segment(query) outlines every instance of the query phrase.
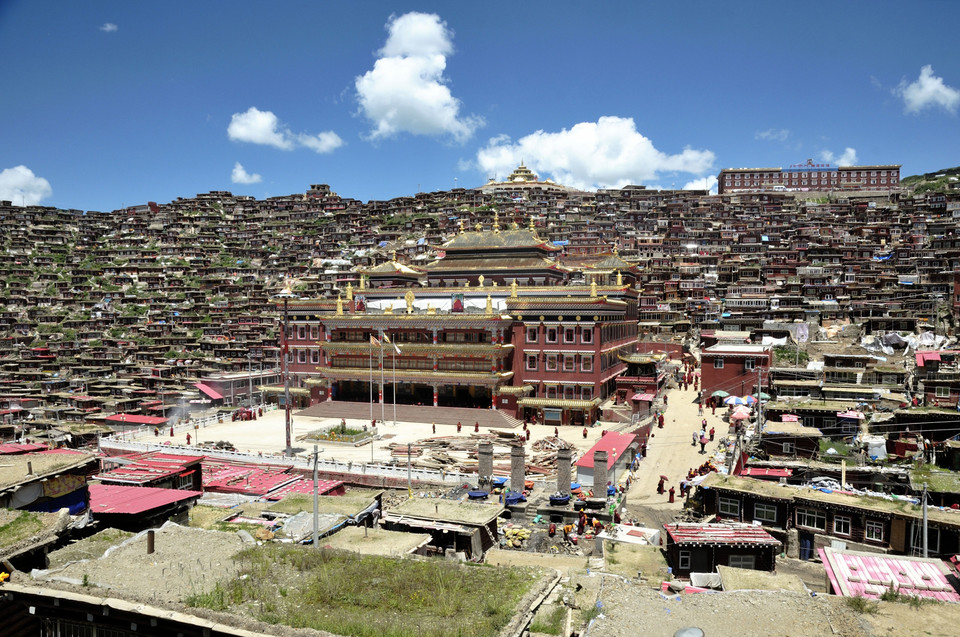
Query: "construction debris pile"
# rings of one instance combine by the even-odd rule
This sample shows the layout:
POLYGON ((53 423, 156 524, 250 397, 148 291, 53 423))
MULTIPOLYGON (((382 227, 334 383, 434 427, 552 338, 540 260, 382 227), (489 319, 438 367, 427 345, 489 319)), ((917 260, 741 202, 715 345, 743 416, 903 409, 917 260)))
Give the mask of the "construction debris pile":
MULTIPOLYGON (((437 436, 419 440, 410 445, 395 443, 388 445, 392 457, 396 463, 404 463, 409 453, 412 466, 440 471, 457 472, 470 474, 478 472, 479 467, 477 447, 480 442, 489 442, 494 444, 494 475, 510 476, 510 447, 526 444, 526 438, 521 434, 504 431, 497 431, 483 434, 474 433, 464 436, 437 436)), ((556 474, 558 450, 572 448, 571 444, 557 437, 550 436, 533 442, 528 449, 534 453, 527 456, 525 472, 529 475, 534 474, 547 476, 556 474)))

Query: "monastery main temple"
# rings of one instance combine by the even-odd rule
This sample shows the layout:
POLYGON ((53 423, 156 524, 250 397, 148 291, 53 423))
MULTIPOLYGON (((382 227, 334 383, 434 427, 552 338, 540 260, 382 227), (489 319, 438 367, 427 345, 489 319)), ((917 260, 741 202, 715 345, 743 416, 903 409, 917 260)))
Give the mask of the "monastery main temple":
POLYGON ((347 285, 345 298, 289 301, 291 373, 307 386, 313 385, 319 399, 447 406, 497 408, 514 417, 548 424, 579 425, 595 422, 603 400, 655 393, 663 379, 658 370, 661 356, 637 354, 637 297, 634 266, 613 254, 602 255, 578 267, 558 263, 560 248, 538 236, 535 225, 502 227, 496 214, 491 225, 464 228, 438 249, 444 256, 420 268, 391 261, 358 272, 358 288, 347 285))

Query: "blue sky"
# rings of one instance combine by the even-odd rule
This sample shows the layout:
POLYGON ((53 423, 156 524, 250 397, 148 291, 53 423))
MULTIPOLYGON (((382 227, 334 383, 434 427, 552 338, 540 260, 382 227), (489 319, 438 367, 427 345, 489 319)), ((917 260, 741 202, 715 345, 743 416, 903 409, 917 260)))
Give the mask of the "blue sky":
POLYGON ((0 200, 100 211, 221 189, 260 198, 303 192, 313 183, 327 183, 340 195, 368 201, 439 189, 480 186, 490 177, 503 177, 522 160, 542 177, 585 188, 639 184, 666 187, 709 185, 722 167, 785 166, 807 160, 848 164, 903 164, 903 176, 959 165, 960 55, 956 55, 953 2, 561 2, 129 2, 63 2, 2 0, 0 4, 0 200))

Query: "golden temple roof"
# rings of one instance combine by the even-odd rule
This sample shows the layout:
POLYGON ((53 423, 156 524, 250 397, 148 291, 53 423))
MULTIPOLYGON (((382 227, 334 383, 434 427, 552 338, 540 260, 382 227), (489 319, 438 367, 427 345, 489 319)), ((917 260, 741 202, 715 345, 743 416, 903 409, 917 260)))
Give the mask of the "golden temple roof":
POLYGON ((412 276, 417 276, 423 273, 421 268, 406 265, 395 261, 388 261, 369 268, 360 268, 356 270, 358 273, 367 274, 402 274, 412 276))
POLYGON ((442 245, 443 250, 469 250, 499 248, 514 248, 523 247, 538 248, 551 251, 560 251, 561 249, 548 241, 540 238, 535 231, 528 228, 518 228, 516 229, 501 229, 495 232, 465 232, 457 235, 442 245))

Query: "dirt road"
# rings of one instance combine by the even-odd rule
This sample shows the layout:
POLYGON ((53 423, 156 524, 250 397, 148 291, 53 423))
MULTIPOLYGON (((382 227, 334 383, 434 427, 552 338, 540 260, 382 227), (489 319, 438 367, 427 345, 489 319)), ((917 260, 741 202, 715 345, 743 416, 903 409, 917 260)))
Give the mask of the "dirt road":
POLYGON ((628 515, 641 521, 648 526, 655 526, 670 521, 683 508, 683 498, 679 497, 680 481, 684 479, 689 469, 698 467, 713 456, 727 432, 729 426, 721 418, 722 409, 714 416, 709 408, 704 408, 704 415, 698 415, 697 392, 691 384, 687 391, 682 388, 669 390, 667 396, 668 400, 664 416, 664 428, 653 427, 653 437, 648 445, 647 456, 641 463, 628 493, 628 515), (704 418, 707 422, 706 431, 715 428, 715 441, 706 445, 706 454, 700 454, 700 444, 692 445, 692 434, 699 431, 704 418), (671 504, 667 493, 657 494, 657 486, 661 475, 668 476, 664 487, 667 491, 671 486, 675 488, 675 502, 671 504))

